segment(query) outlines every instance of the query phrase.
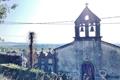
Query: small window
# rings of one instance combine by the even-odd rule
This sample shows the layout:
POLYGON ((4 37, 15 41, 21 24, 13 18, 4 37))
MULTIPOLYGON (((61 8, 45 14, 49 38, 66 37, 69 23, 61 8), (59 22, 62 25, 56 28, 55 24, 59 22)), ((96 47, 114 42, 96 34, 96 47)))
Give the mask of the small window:
POLYGON ((51 72, 53 72, 53 66, 49 65, 48 67, 48 71, 51 72))
POLYGON ((41 64, 45 64, 45 59, 42 58, 41 60, 41 64))
POLYGON ((41 64, 45 64, 45 62, 43 61, 41 61, 41 64))
POLYGON ((89 20, 89 15, 86 15, 85 18, 85 20, 89 20))
POLYGON ((45 68, 45 66, 43 65, 41 65, 41 69, 44 70, 45 68))
POLYGON ((51 64, 53 63, 53 60, 52 59, 48 59, 48 63, 51 64))

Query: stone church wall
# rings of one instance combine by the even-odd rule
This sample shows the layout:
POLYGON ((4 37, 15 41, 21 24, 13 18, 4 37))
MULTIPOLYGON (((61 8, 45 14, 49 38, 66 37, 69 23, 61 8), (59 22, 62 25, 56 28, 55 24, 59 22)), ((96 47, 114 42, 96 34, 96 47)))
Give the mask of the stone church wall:
POLYGON ((102 66, 105 71, 106 71, 107 75, 110 75, 108 76, 114 78, 112 80, 116 79, 115 80, 120 80, 120 48, 116 46, 104 43, 102 43, 103 59, 102 57, 103 62, 102 60, 103 64, 102 65, 104 66, 102 66), (118 78, 119 76, 119 79, 118 78))
POLYGON ((100 51, 96 50, 100 48, 96 47, 99 45, 97 43, 99 42, 93 41, 75 41, 71 43, 69 43, 71 44, 65 47, 62 47, 56 50, 56 51, 58 54, 57 59, 58 57, 58 71, 68 72, 73 73, 78 75, 80 76, 76 76, 80 78, 81 74, 81 66, 83 62, 87 59, 95 65, 95 71, 98 71, 96 70, 99 66, 98 62, 99 64, 99 60, 98 55, 99 54, 98 52, 100 51), (97 58, 98 60, 96 60, 97 58))

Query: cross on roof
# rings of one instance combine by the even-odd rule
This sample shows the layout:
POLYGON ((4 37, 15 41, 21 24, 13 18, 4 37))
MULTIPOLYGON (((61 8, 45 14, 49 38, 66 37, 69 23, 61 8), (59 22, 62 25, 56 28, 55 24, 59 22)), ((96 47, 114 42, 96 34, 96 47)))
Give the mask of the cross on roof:
POLYGON ((84 4, 87 6, 88 6, 88 3, 84 4))

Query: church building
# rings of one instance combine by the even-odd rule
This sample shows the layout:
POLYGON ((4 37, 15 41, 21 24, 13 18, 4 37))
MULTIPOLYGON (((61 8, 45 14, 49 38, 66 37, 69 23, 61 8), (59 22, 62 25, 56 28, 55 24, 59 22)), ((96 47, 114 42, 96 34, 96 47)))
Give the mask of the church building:
POLYGON ((75 28, 75 34, 74 41, 72 41, 72 42, 56 48, 54 50, 57 54, 56 56, 58 60, 57 65, 57 72, 61 72, 66 73, 73 78, 71 79, 74 80, 120 80, 120 47, 116 45, 103 41, 100 39, 102 38, 100 32, 101 28, 100 23, 101 19, 94 14, 88 7, 88 5, 86 5, 86 6, 80 15, 75 21, 75 25, 74 30, 75 28))

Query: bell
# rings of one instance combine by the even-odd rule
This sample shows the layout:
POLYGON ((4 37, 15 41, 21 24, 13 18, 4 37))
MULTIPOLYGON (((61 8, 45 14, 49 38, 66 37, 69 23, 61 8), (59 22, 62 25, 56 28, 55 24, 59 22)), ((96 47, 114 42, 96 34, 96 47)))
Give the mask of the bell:
POLYGON ((93 32, 94 31, 94 27, 92 26, 90 30, 90 32, 93 32))
POLYGON ((84 30, 83 26, 82 28, 81 26, 81 32, 85 31, 84 30))

